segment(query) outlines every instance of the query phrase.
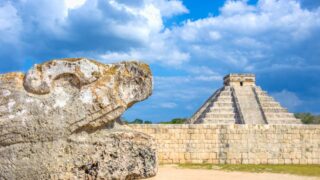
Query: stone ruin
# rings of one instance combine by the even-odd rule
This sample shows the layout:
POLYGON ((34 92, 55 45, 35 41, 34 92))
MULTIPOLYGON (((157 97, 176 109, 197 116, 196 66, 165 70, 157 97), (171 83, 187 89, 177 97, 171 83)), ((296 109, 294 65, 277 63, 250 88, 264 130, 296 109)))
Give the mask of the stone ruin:
POLYGON ((264 91, 260 87, 255 84, 255 74, 230 74, 224 77, 224 86, 216 91, 199 109, 188 121, 188 123, 195 124, 203 123, 204 124, 301 124, 300 120, 295 118, 293 114, 288 112, 288 110, 284 108, 264 91))
POLYGON ((138 62, 124 62, 113 64, 103 64, 83 58, 69 59, 53 60, 40 65, 36 65, 25 74, 21 73, 11 73, 0 75, 0 179, 116 179, 132 179, 152 177, 157 173, 157 162, 155 148, 155 143, 151 137, 145 134, 130 130, 108 129, 121 114, 135 103, 143 100, 150 96, 152 91, 152 76, 148 65, 138 62))

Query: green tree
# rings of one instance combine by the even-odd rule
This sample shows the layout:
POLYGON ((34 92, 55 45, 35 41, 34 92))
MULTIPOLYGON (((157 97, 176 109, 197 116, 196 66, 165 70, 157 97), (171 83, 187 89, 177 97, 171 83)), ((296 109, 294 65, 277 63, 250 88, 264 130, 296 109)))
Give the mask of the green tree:
POLYGON ((144 121, 140 119, 136 119, 133 121, 128 123, 131 124, 143 124, 144 121))
POLYGON ((147 120, 143 122, 145 123, 143 124, 152 124, 152 122, 147 120))
POLYGON ((138 118, 130 122, 127 123, 130 124, 152 124, 152 122, 147 120, 143 121, 145 120, 139 119, 138 118))
POLYGON ((160 124, 184 124, 187 120, 187 118, 175 118, 170 121, 166 122, 160 122, 160 124))
POLYGON ((305 124, 320 124, 320 117, 319 115, 317 116, 310 113, 296 113, 294 114, 296 118, 301 119, 302 123, 305 124))

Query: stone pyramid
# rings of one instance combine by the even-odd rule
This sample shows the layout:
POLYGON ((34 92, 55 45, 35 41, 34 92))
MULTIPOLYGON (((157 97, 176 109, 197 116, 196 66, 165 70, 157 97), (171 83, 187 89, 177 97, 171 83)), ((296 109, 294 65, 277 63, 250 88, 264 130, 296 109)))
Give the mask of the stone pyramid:
POLYGON ((188 123, 195 124, 203 123, 204 124, 301 124, 300 120, 295 118, 293 114, 289 113, 287 109, 283 107, 264 91, 260 87, 255 84, 255 74, 230 74, 224 77, 224 86, 216 91, 199 109, 188 121, 188 123))

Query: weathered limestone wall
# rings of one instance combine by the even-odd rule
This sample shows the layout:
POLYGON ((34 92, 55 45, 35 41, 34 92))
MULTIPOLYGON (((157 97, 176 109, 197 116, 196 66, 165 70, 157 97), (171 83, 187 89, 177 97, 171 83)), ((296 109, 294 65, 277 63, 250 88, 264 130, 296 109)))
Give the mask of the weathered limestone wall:
POLYGON ((154 137, 157 141, 158 157, 160 163, 209 163, 220 164, 224 163, 237 164, 320 164, 320 125, 218 125, 212 124, 168 125, 152 124, 154 125, 130 125, 134 130, 141 131, 154 137))

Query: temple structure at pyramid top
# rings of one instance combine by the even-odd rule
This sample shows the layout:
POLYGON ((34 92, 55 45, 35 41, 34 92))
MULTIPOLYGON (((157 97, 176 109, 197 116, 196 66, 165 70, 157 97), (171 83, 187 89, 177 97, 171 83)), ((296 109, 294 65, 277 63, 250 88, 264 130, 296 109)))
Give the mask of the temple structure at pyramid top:
POLYGON ((198 124, 202 123, 207 124, 301 124, 300 120, 295 118, 293 114, 288 112, 287 108, 284 108, 276 101, 258 86, 255 84, 255 74, 230 74, 224 77, 224 86, 216 91, 198 110, 187 122, 193 124, 198 124))

